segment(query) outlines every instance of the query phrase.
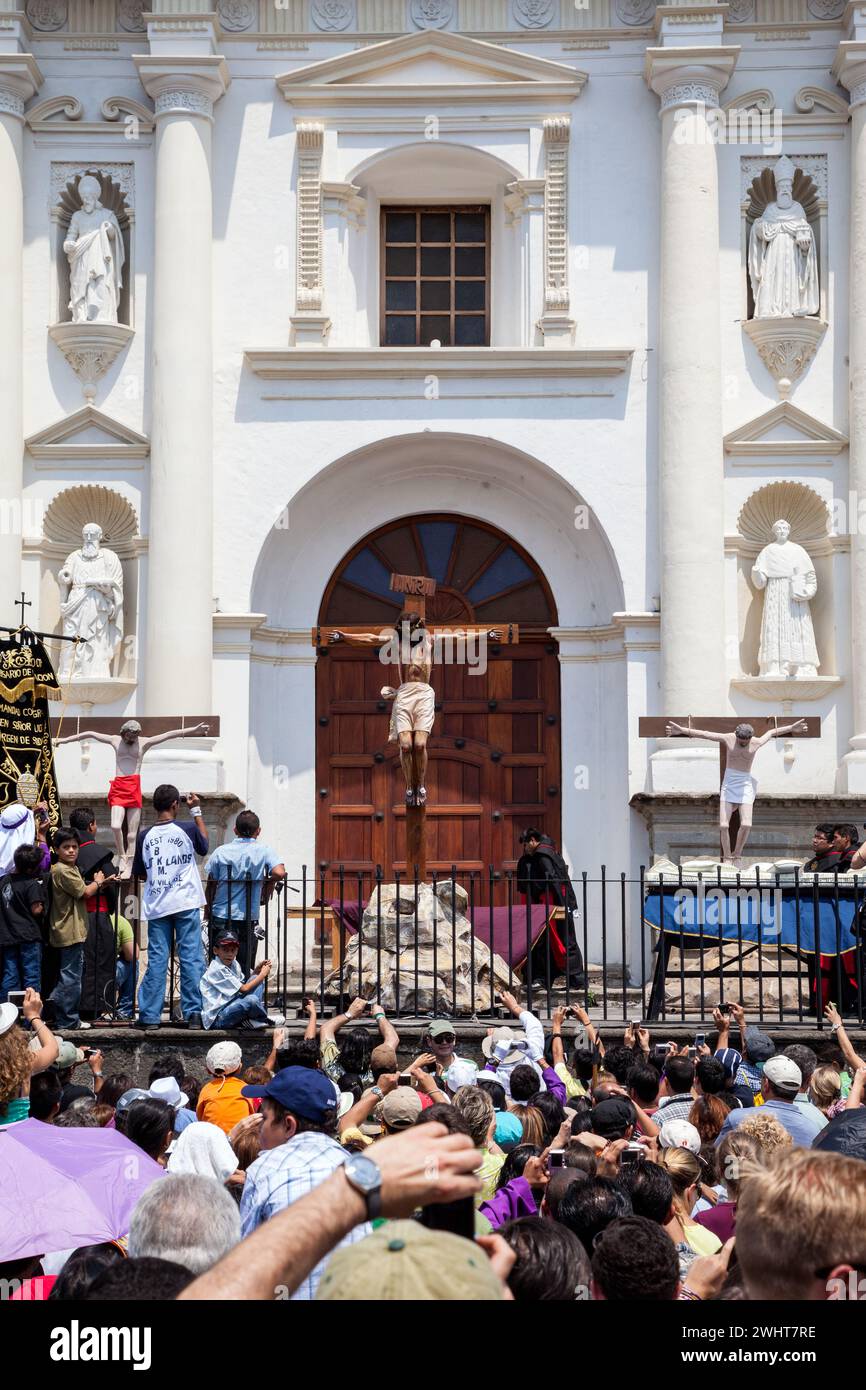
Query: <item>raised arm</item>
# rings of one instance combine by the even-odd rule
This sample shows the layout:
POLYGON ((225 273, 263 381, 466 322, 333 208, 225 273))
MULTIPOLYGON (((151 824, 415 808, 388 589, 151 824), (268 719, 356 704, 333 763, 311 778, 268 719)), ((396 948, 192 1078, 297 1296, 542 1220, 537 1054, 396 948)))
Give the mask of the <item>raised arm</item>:
POLYGON ((331 632, 329 640, 331 644, 342 642, 352 645, 380 645, 394 636, 394 628, 384 628, 377 632, 345 632, 337 630, 331 632))
POLYGON ((140 740, 140 746, 143 754, 154 746, 173 739, 207 734, 210 725, 203 722, 197 725, 170 730, 162 734, 140 740))
POLYGON ((824 1011, 825 1016, 831 1025, 837 1044, 845 1057, 846 1062, 856 1071, 866 1065, 863 1058, 858 1055, 849 1039, 835 1004, 829 1002, 824 1011))
POLYGON ((399 1036, 393 1024, 387 1017, 380 1002, 371 1002, 370 1007, 373 1019, 377 1024, 383 1043, 392 1047, 396 1052, 399 1047, 399 1036))
POLYGON ((792 732, 797 733, 807 732, 808 726, 805 720, 801 719, 790 724, 773 728, 769 730, 757 740, 756 747, 763 747, 773 739, 784 736, 792 732))
POLYGON ((673 721, 668 721, 666 728, 666 736, 682 736, 688 738, 699 738, 722 744, 727 744, 728 734, 699 729, 694 727, 684 727, 673 721))
POLYGON ((96 731, 83 731, 78 733, 68 735, 61 738, 57 738, 53 740, 55 746, 76 741, 95 741, 117 747, 119 741, 118 736, 103 734, 96 731))

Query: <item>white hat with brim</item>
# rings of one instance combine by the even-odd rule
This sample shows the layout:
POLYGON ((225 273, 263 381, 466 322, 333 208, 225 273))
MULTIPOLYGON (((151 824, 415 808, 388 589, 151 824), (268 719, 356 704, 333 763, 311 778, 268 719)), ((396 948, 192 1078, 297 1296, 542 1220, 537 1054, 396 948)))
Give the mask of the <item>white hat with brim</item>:
POLYGON ((509 1063, 529 1060, 525 1051, 526 1043, 526 1035, 522 1031, 518 1032, 509 1027, 505 1026, 496 1029, 482 1040, 481 1049, 484 1056, 488 1059, 492 1058, 494 1050, 498 1043, 507 1042, 514 1044, 507 1054, 499 1063, 509 1063))
POLYGON ((18 1021, 19 1015, 17 1007, 9 1002, 4 1002, 0 1007, 0 1035, 7 1033, 18 1021))

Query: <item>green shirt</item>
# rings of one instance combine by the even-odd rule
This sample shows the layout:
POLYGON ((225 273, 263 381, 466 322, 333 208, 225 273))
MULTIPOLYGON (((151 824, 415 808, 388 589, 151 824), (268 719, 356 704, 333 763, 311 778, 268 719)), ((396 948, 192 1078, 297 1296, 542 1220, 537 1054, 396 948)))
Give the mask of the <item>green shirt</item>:
POLYGON ((134 943, 134 930, 131 924, 125 917, 118 915, 116 922, 116 948, 119 956, 123 946, 130 943, 134 943))
POLYGON ((86 885, 77 867, 58 862, 51 867, 52 900, 49 937, 51 946, 63 948, 84 942, 87 936, 87 913, 84 895, 86 885))

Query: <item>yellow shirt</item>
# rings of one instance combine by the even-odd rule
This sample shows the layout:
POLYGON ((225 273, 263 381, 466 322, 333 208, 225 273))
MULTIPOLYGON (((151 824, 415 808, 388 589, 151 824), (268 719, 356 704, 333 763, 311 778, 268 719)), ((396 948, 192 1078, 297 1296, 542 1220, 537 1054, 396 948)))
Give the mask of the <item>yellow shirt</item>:
POLYGON ((570 1072, 564 1062, 557 1064, 554 1068, 555 1074, 564 1082, 566 1089, 566 1100, 587 1095, 585 1088, 581 1082, 576 1079, 570 1072))
POLYGON ((482 1182, 482 1189, 475 1197, 476 1208, 484 1201, 489 1200, 493 1197, 500 1172, 505 1160, 503 1155, 493 1154, 486 1148, 481 1151, 482 1157, 482 1163, 476 1171, 482 1182))

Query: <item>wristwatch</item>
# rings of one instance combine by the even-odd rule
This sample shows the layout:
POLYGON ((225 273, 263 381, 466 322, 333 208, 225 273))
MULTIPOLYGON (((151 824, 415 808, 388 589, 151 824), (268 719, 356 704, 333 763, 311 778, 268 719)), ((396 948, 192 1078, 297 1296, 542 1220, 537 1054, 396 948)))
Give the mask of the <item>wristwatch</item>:
POLYGON ((382 1180, 379 1165, 371 1158, 363 1154, 354 1154, 349 1157, 343 1166, 344 1173, 351 1186, 362 1195, 365 1201, 368 1221, 375 1220, 381 1213, 381 1186, 382 1180))
POLYGON ((370 1089, 372 1093, 379 1099, 382 1099, 384 1094, 380 1086, 374 1084, 370 1089))

